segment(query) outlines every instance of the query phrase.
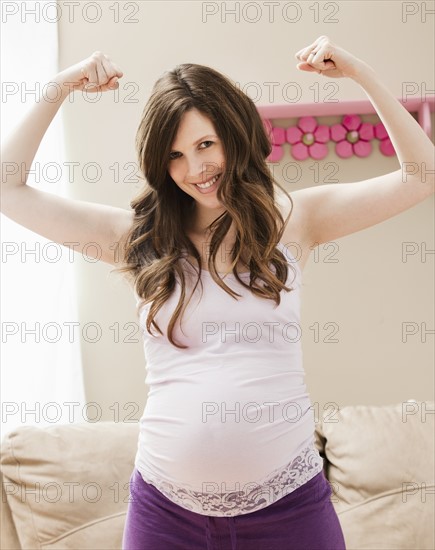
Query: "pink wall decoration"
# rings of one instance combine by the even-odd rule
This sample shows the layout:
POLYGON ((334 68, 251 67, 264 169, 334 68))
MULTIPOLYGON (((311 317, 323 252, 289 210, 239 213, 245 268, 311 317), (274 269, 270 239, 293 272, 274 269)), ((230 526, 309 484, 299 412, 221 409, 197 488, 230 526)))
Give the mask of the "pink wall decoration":
POLYGON ((379 140, 379 148, 382 154, 386 156, 394 156, 395 152, 394 147, 382 122, 380 122, 374 126, 375 137, 379 140))
POLYGON ((372 150, 372 146, 370 142, 374 137, 373 125, 369 123, 363 123, 358 115, 345 115, 340 124, 334 124, 331 128, 331 137, 332 141, 336 142, 335 150, 337 155, 342 158, 348 158, 354 155, 361 157, 368 157, 372 150))
POLYGON ((309 157, 319 160, 325 158, 328 153, 328 149, 326 145, 330 138, 330 134, 329 127, 324 125, 319 125, 314 117, 307 116, 299 119, 297 125, 288 128, 286 133, 287 141, 292 145, 291 152, 292 156, 298 160, 304 160, 309 157))
MULTIPOLYGON (((360 115, 365 114, 377 114, 371 102, 367 101, 356 101, 286 105, 265 105, 257 107, 270 139, 272 146, 272 151, 267 160, 271 162, 278 162, 284 157, 284 143, 290 143, 290 155, 296 160, 301 161, 309 158, 319 160, 325 158, 332 149, 336 155, 344 159, 354 156, 365 158, 369 156, 373 149, 373 145, 377 145, 380 152, 386 156, 395 156, 394 147, 382 122, 374 124, 363 121, 360 115), (320 116, 343 115, 340 122, 329 126, 320 124, 314 115, 320 116), (298 118, 297 123, 286 128, 274 126, 271 120, 282 118, 298 118)), ((415 98, 404 100, 398 99, 408 111, 418 113, 418 121, 426 133, 431 138, 431 120, 430 113, 434 111, 435 103, 435 95, 423 99, 415 98)))

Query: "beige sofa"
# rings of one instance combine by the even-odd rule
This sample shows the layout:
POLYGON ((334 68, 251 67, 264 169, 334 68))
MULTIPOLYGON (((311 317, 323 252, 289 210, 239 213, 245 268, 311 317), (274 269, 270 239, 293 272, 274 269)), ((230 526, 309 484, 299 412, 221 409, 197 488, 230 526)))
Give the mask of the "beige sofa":
MULTIPOLYGON (((2 475, 1 549, 120 549, 129 493, 128 486, 137 444, 138 423, 101 422, 53 426, 47 428, 23 427, 6 435, 2 441, 1 471, 2 475)), ((435 549, 434 530, 434 414, 434 402, 406 402, 382 407, 366 406, 350 406, 339 409, 326 409, 316 426, 316 444, 324 460, 326 474, 333 489, 332 501, 340 519, 348 549, 435 549)))

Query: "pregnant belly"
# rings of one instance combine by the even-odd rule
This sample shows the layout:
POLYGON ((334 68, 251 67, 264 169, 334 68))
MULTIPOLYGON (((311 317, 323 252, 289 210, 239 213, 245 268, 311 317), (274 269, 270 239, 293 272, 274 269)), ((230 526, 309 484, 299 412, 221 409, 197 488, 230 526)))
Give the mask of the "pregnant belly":
POLYGON ((186 484, 200 491, 209 483, 219 484, 223 490, 238 490, 237 485, 257 482, 274 470, 287 464, 311 439, 314 433, 314 415, 304 383, 296 387, 254 391, 241 388, 210 388, 191 394, 181 401, 179 397, 181 388, 167 387, 156 392, 150 392, 145 410, 140 422, 139 457, 141 468, 152 477, 178 484, 186 484))

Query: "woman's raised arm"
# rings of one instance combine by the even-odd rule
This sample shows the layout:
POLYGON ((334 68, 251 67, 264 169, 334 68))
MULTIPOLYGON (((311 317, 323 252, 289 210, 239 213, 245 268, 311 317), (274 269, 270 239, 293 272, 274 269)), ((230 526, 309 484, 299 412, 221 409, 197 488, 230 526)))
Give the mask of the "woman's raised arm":
POLYGON ((305 234, 301 238, 310 248, 340 238, 382 222, 412 207, 433 195, 435 191, 435 147, 418 123, 382 82, 379 76, 369 65, 333 43, 325 36, 321 36, 313 43, 295 54, 296 58, 302 62, 297 65, 298 69, 336 78, 349 77, 361 86, 369 98, 386 129, 395 149, 401 169, 369 179, 343 184, 330 184, 309 187, 295 191, 292 195, 296 209, 300 214, 300 226, 305 228, 305 234))
POLYGON ((123 247, 116 247, 115 243, 119 243, 133 221, 133 211, 106 205, 64 198, 27 185, 27 176, 44 135, 60 107, 69 94, 86 89, 87 93, 108 91, 119 88, 118 79, 123 76, 122 71, 104 53, 96 51, 89 57, 57 74, 51 82, 57 90, 57 98, 37 102, 17 126, 2 146, 1 153, 2 174, 0 210, 4 215, 23 226, 58 244, 75 243, 74 251, 82 251, 87 243, 97 243, 100 248, 99 253, 95 247, 89 247, 89 251, 95 251, 99 260, 112 264, 118 264, 120 259, 119 252, 123 247))

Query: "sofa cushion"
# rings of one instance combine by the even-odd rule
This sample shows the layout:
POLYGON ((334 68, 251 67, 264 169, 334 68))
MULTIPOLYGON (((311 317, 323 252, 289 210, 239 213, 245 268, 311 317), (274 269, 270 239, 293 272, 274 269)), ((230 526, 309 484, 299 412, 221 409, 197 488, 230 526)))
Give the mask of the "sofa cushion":
POLYGON ((138 423, 99 422, 98 424, 86 423, 51 426, 43 429, 27 426, 8 433, 2 442, 2 470, 4 487, 22 548, 31 549, 93 549, 97 548, 120 549, 129 495, 129 480, 133 469, 139 430, 138 423))
POLYGON ((435 511, 434 502, 434 402, 405 402, 399 404, 384 406, 346 406, 332 416, 324 417, 317 429, 325 441, 326 474, 333 490, 332 501, 341 523, 348 549, 435 549, 433 520, 435 511))

